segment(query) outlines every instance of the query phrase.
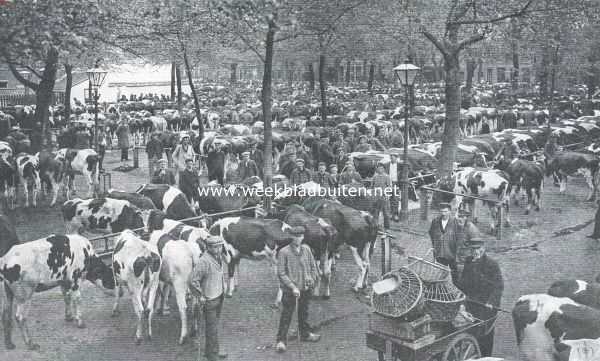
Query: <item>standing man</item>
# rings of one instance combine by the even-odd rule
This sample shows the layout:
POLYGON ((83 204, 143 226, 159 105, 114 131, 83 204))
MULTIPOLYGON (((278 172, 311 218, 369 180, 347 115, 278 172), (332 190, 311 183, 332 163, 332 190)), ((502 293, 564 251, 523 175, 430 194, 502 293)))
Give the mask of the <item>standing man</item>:
POLYGON ((434 257, 437 262, 448 266, 452 273, 452 279, 455 284, 458 282, 458 271, 456 259, 457 249, 458 244, 462 239, 462 230, 457 219, 451 216, 451 206, 447 203, 440 203, 441 215, 435 218, 432 222, 429 231, 430 236, 434 250, 434 257))
MULTIPOLYGON (((471 256, 467 258, 461 279, 457 286, 464 292, 467 298, 465 305, 467 311, 477 318, 483 320, 488 320, 496 316, 500 306, 504 285, 501 270, 497 262, 486 255, 484 242, 481 238, 475 237, 470 240, 467 244, 471 251, 471 256)), ((491 356, 493 350, 494 332, 493 326, 489 333, 480 337, 478 340, 483 358, 491 356)))
POLYGON ((128 167, 128 152, 130 145, 129 139, 130 131, 128 123, 127 118, 123 118, 120 123, 116 130, 118 141, 118 146, 121 150, 121 168, 125 168, 128 167))
POLYGON ((194 161, 191 157, 185 160, 186 167, 179 175, 179 189, 185 194, 187 199, 189 203, 193 205, 195 201, 199 199, 198 189, 199 185, 199 178, 197 172, 193 169, 194 161))
POLYGON ((313 289, 319 276, 319 274, 314 257, 308 245, 302 243, 304 236, 305 229, 302 225, 298 227, 293 227, 290 231, 293 236, 292 243, 282 249, 277 256, 277 271, 283 293, 282 302, 283 307, 278 330, 276 348, 278 352, 285 352, 288 332, 289 328, 296 305, 298 303, 298 321, 299 335, 302 341, 309 342, 316 342, 320 340, 320 335, 312 333, 312 330, 308 323, 308 316, 309 304, 313 289))
POLYGON ((344 149, 341 148, 337 150, 337 154, 335 162, 336 162, 339 170, 343 170, 346 164, 349 160, 349 159, 344 149))
POLYGON ((358 183, 362 184, 362 178, 359 173, 355 170, 354 165, 352 161, 347 161, 344 170, 340 175, 339 180, 339 185, 344 185, 354 183, 358 183))
POLYGON ((257 166, 255 162, 250 159, 250 151, 246 151, 242 153, 242 159, 238 168, 241 183, 248 178, 259 175, 259 171, 257 166))
POLYGON ((471 255, 471 251, 467 245, 471 240, 476 239, 481 237, 481 234, 477 226, 472 222, 471 217, 471 213, 467 211, 460 210, 458 216, 458 221, 462 228, 462 232, 463 238, 457 245, 457 262, 459 270, 462 272, 466 259, 471 255))
POLYGON ((314 182, 318 183, 321 187, 326 188, 334 188, 335 186, 334 180, 332 178, 326 171, 326 166, 325 162, 320 162, 318 165, 318 170, 316 174, 314 176, 314 182))
POLYGON ((330 164, 329 168, 330 172, 330 175, 333 181, 334 186, 336 189, 339 185, 339 179, 338 168, 336 164, 330 164))
POLYGON ((224 273, 224 268, 225 264, 221 257, 224 241, 222 237, 212 235, 206 240, 207 252, 203 253, 197 265, 195 266, 190 287, 192 291, 199 299, 204 308, 205 326, 205 356, 210 361, 215 361, 219 358, 226 358, 227 354, 220 351, 218 336, 218 324, 220 317, 224 299, 225 282, 224 273))
POLYGON ((225 153, 221 148, 221 144, 215 143, 207 155, 206 164, 208 171, 208 178, 209 182, 215 180, 217 180, 220 185, 224 185, 224 179, 225 171, 224 167, 225 163, 225 153))
POLYGON ((310 171, 304 167, 304 161, 301 157, 296 160, 296 168, 292 172, 289 180, 290 186, 294 186, 302 184, 308 182, 312 180, 312 176, 310 171))
POLYGON ((167 184, 173 186, 176 184, 175 176, 172 170, 168 169, 167 166, 168 163, 166 159, 160 159, 158 162, 159 169, 155 170, 151 180, 151 184, 167 184))
POLYGON ((258 176, 262 179, 263 173, 263 151, 257 147, 257 143, 253 143, 251 146, 250 155, 250 159, 254 161, 258 168, 259 172, 258 176))
POLYGON ((387 232, 390 226, 389 221, 390 209, 390 205, 388 197, 386 194, 391 185, 389 176, 385 172, 385 168, 383 163, 379 162, 375 173, 372 180, 373 184, 373 188, 375 192, 375 196, 378 198, 376 215, 375 219, 378 224, 379 217, 379 213, 383 211, 384 224, 384 228, 387 232))
POLYGON ((162 157, 163 151, 163 147, 162 142, 158 139, 158 135, 156 132, 152 132, 151 138, 148 142, 146 146, 146 150, 148 158, 149 170, 150 174, 153 175, 158 166, 158 162, 162 157))
POLYGON ((395 222, 399 222, 399 200, 396 194, 396 189, 398 186, 399 172, 398 161, 398 157, 396 153, 392 153, 390 156, 391 159, 389 167, 389 172, 390 182, 392 187, 394 191, 390 197, 390 202, 391 208, 392 218, 395 222))

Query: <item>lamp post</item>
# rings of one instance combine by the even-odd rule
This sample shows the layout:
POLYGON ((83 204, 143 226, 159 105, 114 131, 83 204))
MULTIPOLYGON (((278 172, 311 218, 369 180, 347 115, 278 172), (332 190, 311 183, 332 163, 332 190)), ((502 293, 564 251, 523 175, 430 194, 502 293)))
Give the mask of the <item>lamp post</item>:
POLYGON ((401 202, 400 219, 403 221, 408 220, 408 183, 409 185, 408 174, 409 169, 408 160, 409 126, 409 115, 411 106, 410 97, 410 92, 412 92, 414 83, 416 76, 420 70, 420 68, 412 64, 407 60, 405 63, 398 66, 393 69, 399 81, 405 88, 405 111, 404 140, 404 150, 403 161, 401 166, 402 170, 401 193, 401 202))
POLYGON ((102 85, 104 81, 108 71, 104 71, 98 68, 94 68, 87 71, 88 78, 90 86, 90 95, 93 99, 94 103, 94 112, 95 116, 94 121, 94 148, 98 153, 98 101, 99 97, 98 90, 102 85), (91 92, 93 88, 93 93, 91 92))

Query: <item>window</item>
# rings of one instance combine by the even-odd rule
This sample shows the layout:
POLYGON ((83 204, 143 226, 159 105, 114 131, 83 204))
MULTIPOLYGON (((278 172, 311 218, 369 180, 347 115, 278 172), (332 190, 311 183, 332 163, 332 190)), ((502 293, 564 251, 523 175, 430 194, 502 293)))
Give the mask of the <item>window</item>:
POLYGON ((488 68, 487 71, 487 82, 492 83, 493 81, 493 70, 492 68, 488 68))
POLYGON ((498 69, 497 67, 497 82, 501 82, 500 83, 508 81, 506 79, 506 73, 505 75, 506 69, 504 68, 499 67, 498 69))
POLYGON ((4 80, 0 80, 0 88, 8 88, 8 81, 4 80))

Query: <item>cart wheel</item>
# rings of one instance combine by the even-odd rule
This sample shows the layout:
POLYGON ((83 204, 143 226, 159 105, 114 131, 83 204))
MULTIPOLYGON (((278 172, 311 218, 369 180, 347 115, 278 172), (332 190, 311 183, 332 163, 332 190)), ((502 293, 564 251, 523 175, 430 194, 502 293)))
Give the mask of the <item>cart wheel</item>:
POLYGON ((473 359, 480 358, 481 354, 479 346, 477 340, 471 335, 467 333, 463 333, 458 335, 450 342, 442 360, 443 361, 464 361, 473 358, 473 359))

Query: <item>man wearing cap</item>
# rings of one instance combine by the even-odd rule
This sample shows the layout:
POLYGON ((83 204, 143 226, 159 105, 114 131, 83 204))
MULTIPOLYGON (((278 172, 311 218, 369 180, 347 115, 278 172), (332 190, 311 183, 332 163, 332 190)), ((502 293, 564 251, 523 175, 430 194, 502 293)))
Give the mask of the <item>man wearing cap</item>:
POLYGON ((156 184, 167 184, 173 186, 176 184, 175 176, 171 169, 167 169, 167 160, 161 158, 158 162, 159 169, 155 170, 155 171, 151 180, 151 183, 156 184))
POLYGON ((354 165, 352 161, 348 161, 345 165, 345 169, 343 171, 340 175, 339 179, 339 183, 340 185, 344 185, 354 183, 361 183, 362 185, 362 178, 359 173, 355 170, 354 165))
POLYGON ((390 147, 395 148, 402 148, 404 144, 404 138, 397 124, 395 124, 394 123, 392 132, 389 134, 388 139, 388 143, 390 147))
POLYGON ((512 162, 512 160, 519 156, 520 152, 519 148, 511 139, 507 138, 504 143, 503 147, 501 151, 501 159, 508 163, 512 162))
POLYGON ((186 168, 180 173, 179 180, 179 189, 185 194, 187 199, 190 204, 194 204, 194 200, 195 201, 199 200, 199 195, 198 191, 199 183, 199 178, 197 172, 193 168, 194 163, 193 159, 188 158, 186 161, 186 168))
MULTIPOLYGON (((501 299, 504 287, 503 278, 500 267, 496 261, 486 255, 484 241, 478 237, 474 237, 467 244, 471 252, 471 256, 467 258, 461 278, 457 285, 465 294, 467 298, 465 305, 467 311, 477 318, 483 320, 487 320, 496 316, 501 303, 501 299)), ((480 337, 478 341, 480 346, 481 352, 483 357, 487 357, 491 356, 493 350, 494 332, 493 326, 489 333, 480 337)))
POLYGON ((349 159, 347 155, 345 154, 347 153, 343 148, 342 150, 341 148, 337 150, 337 153, 335 161, 338 167, 338 170, 343 170, 347 163, 349 159))
POLYGON ((318 162, 323 162, 327 164, 333 163, 335 159, 335 156, 333 152, 329 143, 329 135, 325 132, 321 135, 321 139, 318 145, 318 149, 315 160, 318 162))
POLYGON ((194 159, 195 153, 191 144, 190 138, 188 134, 184 133, 181 138, 181 142, 176 147, 172 154, 174 160, 175 170, 176 176, 179 177, 179 173, 183 171, 186 167, 186 159, 194 159))
POLYGON ((355 131, 353 128, 349 128, 347 131, 345 140, 349 147, 349 149, 348 153, 351 152, 355 151, 355 147, 356 147, 358 143, 358 139, 355 136, 355 131))
POLYGON ((130 131, 127 118, 123 117, 120 122, 116 130, 117 137, 118 141, 118 146, 121 150, 121 168, 127 167, 128 157, 128 152, 130 145, 129 139, 130 131))
POLYGON ((462 234, 463 238, 461 242, 458 243, 457 248, 457 261, 459 270, 461 270, 464 265, 466 258, 470 256, 470 249, 465 245, 473 239, 481 237, 481 233, 476 225, 472 222, 471 217, 471 213, 468 211, 460 210, 458 216, 458 221, 462 228, 462 234))
POLYGON ((312 329, 308 323, 308 318, 309 304, 313 288, 315 287, 319 274, 314 257, 308 245, 302 243, 304 236, 305 229, 303 226, 293 227, 290 231, 293 237, 292 242, 288 245, 280 250, 277 256, 277 271, 283 293, 282 300, 282 310, 277 337, 276 351, 285 353, 288 331, 296 304, 298 304, 298 321, 299 335, 302 341, 309 342, 316 342, 320 340, 320 335, 312 333, 312 329))
POLYGON ((299 157, 296 161, 296 168, 292 172, 290 176, 289 182, 291 186, 299 185, 308 182, 312 180, 312 176, 310 171, 304 167, 304 160, 299 157))
POLYGON ((163 151, 163 147, 162 143, 158 138, 158 134, 155 132, 153 132, 150 139, 146 145, 146 150, 148 158, 149 170, 150 174, 153 175, 155 171, 158 166, 158 160, 162 159, 163 151))
POLYGON ((392 217, 394 221, 399 222, 399 199, 396 195, 396 189, 398 186, 399 175, 400 169, 397 154, 393 153, 390 155, 389 174, 391 186, 394 191, 390 197, 390 202, 392 217))
POLYGON ((329 171, 332 181, 333 179, 334 187, 336 187, 336 189, 339 185, 339 179, 338 168, 336 164, 330 164, 329 169, 329 171))
POLYGON ((257 143, 253 143, 251 146, 249 158, 254 161, 258 168, 259 172, 259 176, 262 180, 263 162, 263 152, 260 148, 259 150, 257 143))
MULTIPOLYGON (((558 139, 558 135, 551 133, 547 142, 544 147, 544 163, 547 169, 549 163, 556 154, 560 149, 557 143, 558 139)), ((554 186, 559 186, 557 175, 553 173, 554 186)))
POLYGON ((377 211, 375 215, 375 220, 378 221, 380 212, 383 212, 384 223, 384 227, 386 230, 389 229, 390 213, 390 206, 389 199, 387 193, 391 187, 390 177, 385 172, 385 165, 380 161, 377 166, 376 171, 372 179, 372 187, 376 192, 375 194, 378 199, 377 211))
POLYGON ((317 183, 322 187, 327 188, 333 188, 335 187, 335 183, 333 179, 330 175, 330 174, 326 172, 326 166, 325 162, 320 162, 318 165, 318 170, 314 176, 314 177, 313 181, 317 183))
POLYGON ((368 142, 367 143, 367 138, 365 135, 361 135, 359 138, 359 144, 356 146, 354 151, 357 152, 366 152, 372 149, 368 142))
POLYGON ((257 166, 255 162, 250 159, 250 151, 246 151, 242 153, 242 159, 238 168, 240 179, 242 182, 246 179, 255 176, 259 176, 259 171, 257 166))
POLYGON ((220 143, 214 143, 209 151, 207 155, 206 162, 207 167, 208 171, 208 178, 209 182, 215 180, 221 185, 225 184, 224 183, 225 169, 224 170, 226 153, 222 149, 220 143))
POLYGON ((195 266, 194 271, 190 285, 191 290, 199 299, 204 308, 205 328, 205 343, 204 354, 209 361, 215 361, 219 358, 226 358, 227 354, 220 351, 218 336, 218 324, 220 317, 224 299, 225 282, 224 273, 226 264, 222 258, 224 241, 222 237, 211 235, 206 239, 207 252, 204 252, 195 266))
POLYGON ((429 233, 434 251, 434 256, 437 262, 446 265, 451 269, 452 275, 452 279, 455 284, 458 280, 458 271, 456 259, 458 243, 462 241, 462 229, 457 219, 451 216, 451 206, 447 203, 441 203, 440 206, 441 215, 432 220, 429 233))

